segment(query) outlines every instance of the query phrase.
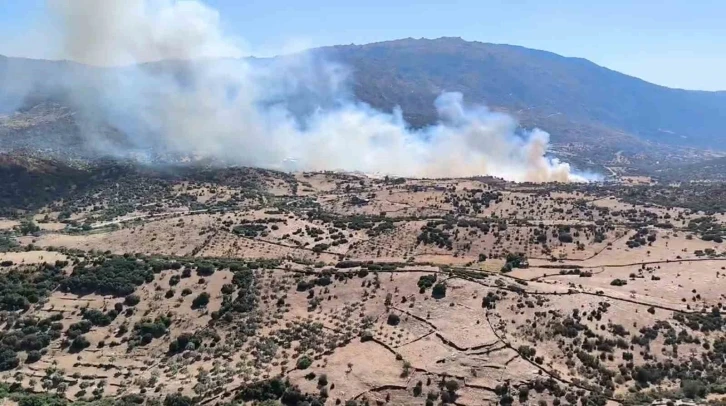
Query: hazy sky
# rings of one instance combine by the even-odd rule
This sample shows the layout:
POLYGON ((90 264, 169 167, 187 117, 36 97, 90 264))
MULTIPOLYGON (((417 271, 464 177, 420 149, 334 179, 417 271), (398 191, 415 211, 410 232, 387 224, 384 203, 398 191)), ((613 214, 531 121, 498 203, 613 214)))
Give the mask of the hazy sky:
MULTIPOLYGON (((361 0, 357 1, 335 0, 206 0, 205 3, 219 10, 227 32, 242 39, 253 53, 264 56, 313 46, 372 42, 409 37, 425 37, 458 36, 468 40, 513 44, 555 52, 563 55, 583 57, 601 65, 666 86, 708 90, 726 90, 726 0, 613 0, 601 1, 565 0, 553 1, 531 0, 361 0)), ((45 16, 45 0, 0 0, 0 54, 52 58, 46 39, 32 37, 32 27, 45 16), (33 38, 33 47, 27 44, 27 38, 33 38)))

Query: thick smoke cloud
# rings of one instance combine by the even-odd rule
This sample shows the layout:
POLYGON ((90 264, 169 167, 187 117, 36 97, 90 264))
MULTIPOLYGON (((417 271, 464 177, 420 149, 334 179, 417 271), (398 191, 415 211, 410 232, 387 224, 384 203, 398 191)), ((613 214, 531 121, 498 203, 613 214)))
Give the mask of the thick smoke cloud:
MULTIPOLYGON (((549 135, 539 129, 519 134, 517 124, 511 117, 480 107, 466 106, 460 93, 444 93, 436 101, 440 123, 417 131, 407 127, 400 111, 384 113, 352 99, 345 85, 349 76, 346 68, 308 53, 263 62, 239 59, 245 53, 239 41, 224 34, 216 11, 198 1, 153 0, 50 0, 49 6, 61 44, 59 57, 104 68, 102 74, 70 81, 65 84, 86 120, 108 122, 128 136, 133 150, 158 148, 199 157, 212 157, 230 163, 285 169, 316 170, 343 170, 417 177, 448 177, 492 175, 515 181, 575 181, 583 179, 573 174, 569 165, 546 157, 549 135)), ((104 152, 123 155, 129 152, 101 141, 93 131, 87 131, 88 140, 104 152)))

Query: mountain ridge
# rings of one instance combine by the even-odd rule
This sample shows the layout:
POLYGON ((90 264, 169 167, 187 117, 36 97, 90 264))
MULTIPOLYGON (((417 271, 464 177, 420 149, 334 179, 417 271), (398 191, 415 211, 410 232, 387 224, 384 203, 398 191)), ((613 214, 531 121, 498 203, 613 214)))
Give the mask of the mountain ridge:
MULTIPOLYGON (((400 105, 405 120, 413 127, 422 127, 439 121, 433 101, 444 91, 461 91, 467 104, 483 104, 516 117, 524 128, 538 127, 550 133, 554 144, 567 145, 565 155, 583 155, 596 158, 601 165, 623 151, 634 155, 651 154, 646 160, 673 160, 679 149, 726 150, 726 134, 721 128, 721 118, 726 116, 726 91, 686 90, 666 87, 598 65, 584 58, 564 56, 548 51, 532 49, 516 45, 483 43, 452 37, 435 39, 403 39, 358 45, 338 45, 311 49, 308 53, 346 66, 351 71, 350 86, 356 99, 384 111, 392 111, 400 105)), ((91 79, 108 69, 84 65, 71 61, 52 61, 0 56, 0 112, 17 111, 18 105, 3 106, 3 100, 14 92, 27 94, 31 100, 26 109, 59 96, 58 83, 73 75, 81 74, 91 79), (34 89, 19 87, 12 79, 21 74, 39 78, 34 89)), ((153 69, 171 69, 194 61, 163 61, 142 64, 153 69)), ((250 63, 263 63, 293 56, 284 55, 272 58, 249 58, 250 63)), ((33 135, 53 130, 41 119, 43 127, 33 135)), ((2 135, 9 131, 0 124, 0 147, 4 143, 2 135)), ((22 135, 22 131, 13 128, 12 135, 22 135)), ((64 132, 72 131, 67 122, 63 126, 64 132)))
POLYGON ((643 139, 677 145, 705 147, 713 146, 708 136, 715 134, 722 135, 719 118, 726 115, 726 92, 693 91, 665 87, 603 67, 583 58, 565 57, 554 53, 517 46, 469 42, 457 39, 444 38, 436 40, 403 40, 355 46, 341 46, 322 48, 322 52, 352 66, 357 84, 356 93, 363 100, 377 107, 391 108, 391 104, 370 95, 371 84, 382 82, 389 85, 396 77, 390 73, 406 73, 411 80, 400 83, 405 88, 399 94, 417 87, 421 96, 427 87, 435 87, 422 99, 414 102, 390 93, 384 95, 403 108, 404 114, 410 115, 415 125, 429 124, 433 115, 432 99, 442 90, 461 91, 469 102, 481 103, 513 113, 525 122, 544 127, 557 137, 558 125, 548 127, 547 114, 563 114, 574 122, 584 124, 602 124, 611 129, 629 132, 643 139), (535 109, 537 114, 517 114, 518 109, 535 109), (445 76, 457 76, 455 81, 445 76), (682 142, 683 137, 687 137, 689 142, 682 142))
MULTIPOLYGON (((531 51, 554 57, 587 63, 595 67, 610 71, 645 83, 651 85, 670 90, 682 90, 690 92, 717 93, 726 94, 726 89, 720 90, 713 90, 693 89, 669 86, 653 82, 631 74, 625 73, 598 63, 583 57, 562 55, 555 52, 537 48, 531 48, 521 45, 473 40, 467 40, 461 37, 453 37, 445 36, 443 37, 434 38, 418 37, 420 38, 411 37, 389 40, 378 41, 362 44, 353 43, 349 44, 331 45, 312 48, 304 51, 322 50, 349 47, 363 47, 381 45, 388 45, 396 43, 402 43, 420 41, 427 41, 431 42, 442 41, 462 42, 487 46, 504 47, 520 50, 531 51)), ((273 58, 289 56, 287 54, 281 54, 273 56, 273 58)), ((258 59, 267 59, 265 58, 251 57, 258 59)))

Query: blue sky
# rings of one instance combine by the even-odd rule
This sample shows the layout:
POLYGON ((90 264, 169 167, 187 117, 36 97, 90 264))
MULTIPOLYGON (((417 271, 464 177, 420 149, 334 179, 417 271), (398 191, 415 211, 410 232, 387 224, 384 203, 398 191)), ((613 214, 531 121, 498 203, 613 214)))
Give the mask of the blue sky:
MULTIPOLYGON (((708 90, 726 90, 726 0, 612 0, 591 2, 580 0, 541 1, 529 0, 374 0, 356 1, 334 0, 208 0, 204 2, 220 11, 226 31, 241 38, 261 55, 304 46, 363 43, 410 37, 425 37, 458 36, 468 40, 513 44, 555 52, 563 55, 583 57, 601 65, 666 86, 708 90)), ((0 0, 0 53, 38 57, 44 56, 41 48, 30 50, 13 48, 13 39, 26 34, 34 22, 44 15, 44 0, 0 0)))

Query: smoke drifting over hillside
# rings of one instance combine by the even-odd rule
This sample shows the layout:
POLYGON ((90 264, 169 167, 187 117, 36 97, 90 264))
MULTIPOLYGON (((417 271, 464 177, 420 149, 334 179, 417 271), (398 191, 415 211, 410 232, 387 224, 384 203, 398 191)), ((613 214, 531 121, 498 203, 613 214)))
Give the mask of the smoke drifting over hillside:
MULTIPOLYGON (((239 59, 244 53, 239 41, 224 34, 216 11, 198 1, 154 0, 50 0, 53 25, 48 31, 60 33, 60 57, 103 68, 103 75, 67 77, 61 85, 86 120, 108 122, 127 136, 135 149, 161 148, 174 152, 214 157, 232 163, 284 169, 361 171, 405 176, 446 177, 492 175, 515 181, 574 181, 583 179, 573 174, 568 164, 545 158, 549 135, 539 130, 517 134, 517 124, 511 117, 479 107, 466 106, 460 93, 444 93, 435 101, 441 123, 431 127, 414 130, 408 128, 399 111, 385 113, 350 98, 346 84, 349 74, 345 68, 313 54, 304 54, 262 62, 239 59)), ((89 130, 87 140, 105 153, 124 155, 129 152, 110 147, 89 130)))

